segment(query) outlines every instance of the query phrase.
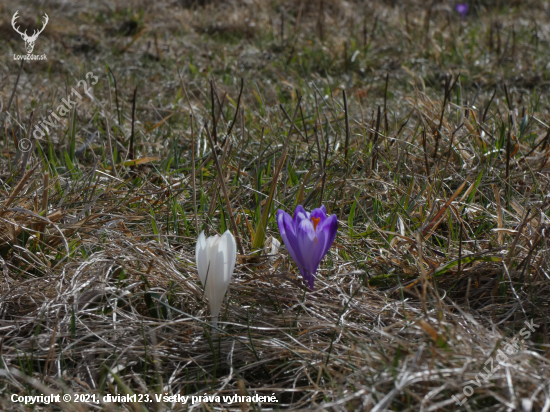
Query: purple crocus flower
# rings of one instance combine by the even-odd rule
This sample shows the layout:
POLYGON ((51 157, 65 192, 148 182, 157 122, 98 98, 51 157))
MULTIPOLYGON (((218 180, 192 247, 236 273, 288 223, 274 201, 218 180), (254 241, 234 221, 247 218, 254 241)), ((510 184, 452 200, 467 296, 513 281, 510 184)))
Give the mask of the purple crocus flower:
POLYGON ((321 261, 328 251, 335 239, 338 225, 337 218, 334 214, 327 217, 325 205, 315 209, 310 213, 305 211, 301 205, 298 205, 295 210, 293 218, 287 213, 279 209, 277 212, 277 221, 280 233, 286 247, 299 269, 302 276, 310 289, 314 290, 314 282, 317 269, 321 261))
POLYGON ((466 3, 461 3, 456 6, 457 13, 458 11, 461 15, 463 20, 464 19, 465 19, 468 9, 468 4, 466 3))

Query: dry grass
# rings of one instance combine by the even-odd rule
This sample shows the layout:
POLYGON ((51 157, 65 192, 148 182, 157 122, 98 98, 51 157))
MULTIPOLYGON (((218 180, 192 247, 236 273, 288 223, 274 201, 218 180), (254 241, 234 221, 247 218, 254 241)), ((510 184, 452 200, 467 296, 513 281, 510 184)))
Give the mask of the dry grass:
POLYGON ((550 411, 548 215, 550 174, 547 58, 550 36, 547 3, 482 1, 472 4, 466 20, 461 21, 451 3, 399 2, 322 1, 100 2, 70 6, 57 2, 42 6, 23 1, 21 23, 32 30, 36 17, 47 11, 51 21, 36 43, 35 54, 47 53, 48 62, 15 62, 11 56, 25 52, 7 17, 0 24, 4 39, 1 86, 3 125, 0 146, 0 332, 0 406, 5 410, 27 410, 9 399, 12 394, 33 395, 49 393, 211 395, 276 394, 278 404, 171 403, 68 404, 42 405, 37 410, 264 410, 281 409, 433 411, 437 410, 550 411), (309 209, 323 204, 340 219, 336 243, 321 265, 314 292, 307 291, 285 248, 253 255, 252 243, 272 185, 276 185, 266 238, 279 237, 273 212, 279 207, 291 212, 298 202, 309 209), (207 304, 194 266, 196 232, 221 233, 232 225, 205 129, 215 132, 216 147, 243 249, 220 318, 221 334, 211 337, 207 304), (84 95, 74 112, 57 122, 42 141, 32 140, 31 126, 47 116, 90 70, 100 80, 93 88, 94 100, 84 95), (479 384, 462 407, 452 399, 505 349, 509 358, 485 380, 478 375, 479 384), (528 320, 537 325, 529 337, 518 334, 528 320), (24 137, 34 142, 30 153, 17 149, 24 137), (280 177, 274 176, 278 162, 285 162, 280 177))

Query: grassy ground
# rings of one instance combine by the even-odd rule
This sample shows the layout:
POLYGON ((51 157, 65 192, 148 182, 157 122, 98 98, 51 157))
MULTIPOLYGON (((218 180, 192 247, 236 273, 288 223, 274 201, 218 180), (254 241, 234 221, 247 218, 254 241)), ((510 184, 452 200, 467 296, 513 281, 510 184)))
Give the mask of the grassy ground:
POLYGON ((0 269, 2 273, 0 307, 0 405, 5 411, 28 410, 11 395, 70 394, 158 394, 200 396, 275 395, 277 403, 175 402, 62 403, 37 406, 34 410, 270 410, 275 409, 537 411, 550 409, 550 349, 548 338, 550 283, 548 259, 550 155, 548 1, 475 1, 463 21, 451 2, 398 1, 191 1, 62 3, 19 2, 20 26, 32 31, 46 12, 50 21, 36 41, 34 54, 47 54, 47 61, 15 61, 11 55, 25 53, 23 40, 10 26, 15 8, 3 5, 0 92, 3 106, 0 151, 0 269), (285 248, 271 249, 272 237, 280 240, 275 219, 277 207, 292 213, 297 203, 309 210, 322 204, 339 219, 337 242, 319 267, 314 293, 307 290, 285 248), (230 229, 243 245, 222 311, 220 336, 210 335, 207 302, 197 275, 194 254, 196 237, 203 228, 210 235, 230 229), (57 110, 70 93, 77 105, 64 115, 57 110), (31 130, 47 117, 51 124, 43 137, 31 130), (214 155, 221 163, 222 175, 217 172, 214 155))

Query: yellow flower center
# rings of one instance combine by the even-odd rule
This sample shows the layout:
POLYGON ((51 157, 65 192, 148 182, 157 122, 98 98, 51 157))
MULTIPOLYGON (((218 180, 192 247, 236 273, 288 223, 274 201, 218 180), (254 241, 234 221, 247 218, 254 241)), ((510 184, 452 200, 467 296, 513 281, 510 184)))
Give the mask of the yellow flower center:
MULTIPOLYGON (((313 223, 314 229, 315 232, 316 230, 316 228, 320 221, 320 218, 312 217, 311 219, 313 223)), ((315 235, 315 246, 317 243, 317 238, 315 235)))
POLYGON ((311 219, 313 223, 314 229, 315 231, 318 224, 319 224, 320 218, 318 218, 312 217, 311 219))

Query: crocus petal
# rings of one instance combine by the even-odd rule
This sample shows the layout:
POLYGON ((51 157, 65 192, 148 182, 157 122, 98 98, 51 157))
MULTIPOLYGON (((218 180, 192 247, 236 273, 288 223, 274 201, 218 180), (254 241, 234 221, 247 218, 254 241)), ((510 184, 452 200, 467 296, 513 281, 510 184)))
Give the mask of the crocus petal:
POLYGON ((215 274, 215 269, 213 265, 213 254, 216 248, 220 238, 219 235, 215 235, 206 239, 206 243, 205 247, 206 251, 206 269, 204 272, 204 278, 200 280, 203 284, 205 287, 211 274, 214 274, 213 276, 217 276, 215 274))
POLYGON ((310 215, 311 217, 311 219, 316 218, 320 219, 319 220, 318 224, 319 224, 323 223, 326 219, 327 218, 326 213, 326 209, 324 205, 323 205, 319 208, 317 208, 312 211, 310 215))
POLYGON ((206 239, 203 231, 198 237, 196 247, 196 257, 197 269, 201 282, 204 286, 205 294, 208 300, 212 317, 212 326, 217 328, 217 319, 223 299, 229 285, 236 261, 236 244, 233 235, 227 230, 221 237, 216 235, 206 239))
POLYGON ((196 249, 196 262, 198 274, 202 284, 205 285, 206 275, 207 277, 208 266, 206 240, 204 233, 204 231, 202 231, 199 236, 197 240, 196 249))
POLYGON ((222 248, 227 251, 226 264, 223 278, 226 283, 225 289, 227 289, 233 273, 236 261, 237 252, 235 239, 231 232, 227 230, 221 237, 218 245, 218 249, 222 248))
MULTIPOLYGON (((215 235, 210 237, 206 240, 206 248, 208 252, 210 252, 216 248, 218 243, 220 239, 220 237, 219 235, 215 235)), ((209 260, 213 257, 209 256, 208 257, 209 260)))
POLYGON ((297 265, 301 274, 309 288, 313 291, 316 272, 321 261, 334 241, 338 225, 336 215, 326 216, 326 209, 323 205, 319 208, 315 209, 310 213, 305 210, 301 205, 297 205, 293 218, 283 211, 278 209, 277 216, 277 221, 280 233, 289 253, 297 265))
POLYGON ((279 209, 277 213, 277 220, 280 233, 284 243, 292 258, 296 263, 299 267, 303 267, 304 261, 299 245, 294 226, 292 218, 284 211, 279 209))
POLYGON ((315 250, 313 260, 317 262, 317 266, 326 254, 332 245, 335 239, 337 231, 338 223, 336 215, 330 215, 324 222, 320 223, 317 227, 316 233, 317 237, 317 246, 315 250))
POLYGON ((294 212, 293 221, 294 228, 298 227, 300 222, 304 219, 309 219, 310 213, 304 210, 304 209, 301 205, 297 205, 294 212))
POLYGON ((468 4, 466 3, 461 3, 456 6, 456 10, 460 13, 463 19, 464 19, 467 13, 468 9, 468 4))
POLYGON ((279 228, 281 234, 283 238, 287 236, 287 232, 291 232, 295 235, 295 228, 292 219, 289 214, 280 209, 278 209, 277 214, 277 221, 279 228))
POLYGON ((213 317, 217 319, 222 304, 223 298, 231 280, 231 276, 235 267, 235 261, 237 258, 237 249, 235 243, 235 239, 230 231, 226 231, 221 238, 216 239, 217 241, 212 243, 210 266, 213 267, 212 276, 209 276, 205 290, 210 306, 210 312, 213 317))
POLYGON ((208 277, 205 288, 205 293, 209 301, 211 314, 215 319, 218 316, 224 296, 226 292, 232 276, 236 259, 236 245, 235 240, 231 232, 227 231, 222 236, 214 238, 210 245, 209 253, 210 263, 210 274, 208 277))
POLYGON ((314 276, 318 266, 319 262, 317 262, 313 259, 317 240, 316 241, 315 231, 312 222, 308 219, 303 219, 297 229, 298 248, 302 255, 303 261, 302 260, 303 268, 314 276))

